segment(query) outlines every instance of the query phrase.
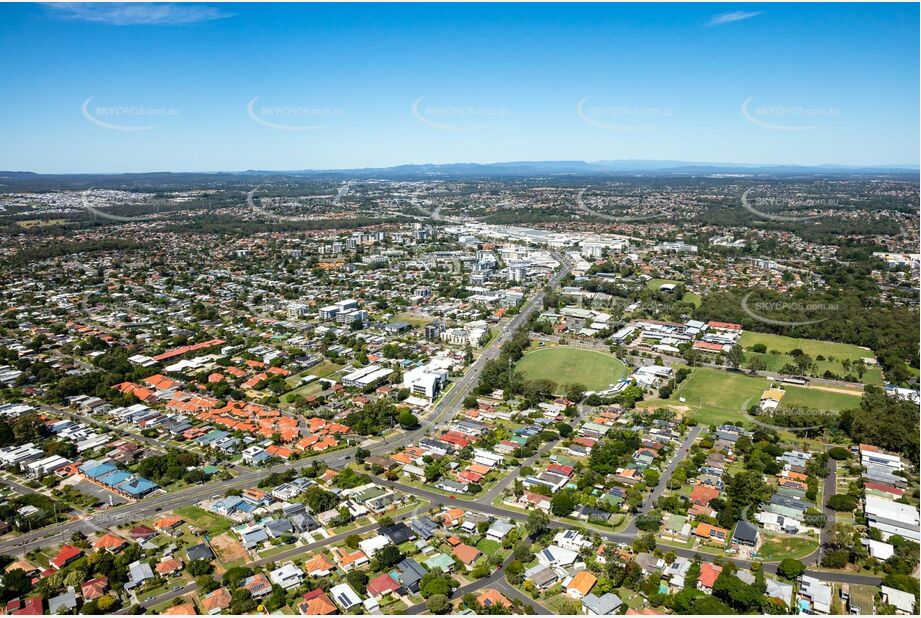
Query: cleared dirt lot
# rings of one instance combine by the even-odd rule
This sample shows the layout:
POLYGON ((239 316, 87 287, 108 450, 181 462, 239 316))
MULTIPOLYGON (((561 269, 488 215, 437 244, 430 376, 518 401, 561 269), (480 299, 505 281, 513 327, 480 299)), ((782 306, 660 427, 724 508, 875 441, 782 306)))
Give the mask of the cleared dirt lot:
POLYGON ((225 564, 241 560, 246 561, 250 559, 249 554, 239 542, 228 533, 224 533, 211 539, 210 543, 216 553, 219 560, 225 564))

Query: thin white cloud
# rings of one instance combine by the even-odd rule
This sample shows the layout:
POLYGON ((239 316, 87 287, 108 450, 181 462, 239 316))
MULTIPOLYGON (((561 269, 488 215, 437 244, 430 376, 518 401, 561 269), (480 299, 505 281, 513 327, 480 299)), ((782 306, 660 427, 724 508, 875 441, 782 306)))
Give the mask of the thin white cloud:
POLYGON ((761 14, 761 12, 737 11, 716 15, 706 24, 711 27, 714 26, 723 25, 749 19, 757 16, 761 14))
POLYGON ((132 25, 180 25, 222 19, 233 15, 216 7, 198 4, 140 3, 63 3, 46 5, 47 9, 59 18, 71 20, 121 26, 132 25))

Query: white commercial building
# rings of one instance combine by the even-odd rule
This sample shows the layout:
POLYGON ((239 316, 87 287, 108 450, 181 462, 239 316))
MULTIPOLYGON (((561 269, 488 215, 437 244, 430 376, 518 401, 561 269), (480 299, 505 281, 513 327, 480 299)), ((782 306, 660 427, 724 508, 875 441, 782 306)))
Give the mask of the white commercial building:
POLYGON ((404 374, 403 384, 409 389, 412 394, 424 396, 432 400, 448 381, 449 373, 447 369, 431 364, 427 364, 408 371, 404 374))
POLYGON ((379 383, 393 373, 392 369, 382 367, 378 365, 373 364, 361 368, 347 375, 342 378, 342 384, 350 387, 367 388, 379 383))

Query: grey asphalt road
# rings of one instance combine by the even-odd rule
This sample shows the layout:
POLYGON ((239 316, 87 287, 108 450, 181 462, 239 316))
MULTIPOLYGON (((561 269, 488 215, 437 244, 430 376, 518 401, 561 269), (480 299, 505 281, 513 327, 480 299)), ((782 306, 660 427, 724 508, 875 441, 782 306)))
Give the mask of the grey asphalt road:
POLYGON ((826 464, 827 475, 824 481, 822 498, 825 503, 820 506, 826 518, 826 522, 820 533, 820 544, 814 553, 804 559, 805 564, 816 564, 820 561, 824 548, 830 541, 833 535, 836 519, 836 512, 827 505, 829 498, 836 494, 837 486, 837 469, 836 460, 829 457, 826 464))
POLYGON ((15 492, 21 495, 26 495, 34 493, 41 493, 15 481, 8 479, 4 477, 0 476, 0 484, 1 484, 11 489, 15 492))

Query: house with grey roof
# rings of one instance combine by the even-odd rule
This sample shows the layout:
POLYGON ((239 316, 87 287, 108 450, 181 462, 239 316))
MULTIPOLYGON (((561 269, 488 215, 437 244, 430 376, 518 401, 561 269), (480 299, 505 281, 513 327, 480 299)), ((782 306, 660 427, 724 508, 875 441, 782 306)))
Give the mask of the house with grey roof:
POLYGON ((614 614, 622 604, 621 599, 615 594, 608 592, 601 596, 590 593, 581 599, 582 606, 586 614, 602 616, 614 614))
POLYGON ((515 525, 505 520, 497 520, 491 524, 486 533, 488 538, 498 541, 502 541, 502 539, 515 528, 515 525))
POLYGON ((439 525, 434 522, 428 517, 423 516, 413 519, 409 524, 413 531, 421 538, 427 540, 431 538, 439 527, 439 525))
POLYGON ((428 571, 412 558, 404 558, 401 562, 396 565, 399 572, 398 578, 401 585, 411 592, 415 593, 419 592, 419 583, 423 577, 428 571))
POLYGON ((129 565, 129 579, 125 584, 125 588, 130 590, 142 584, 146 581, 154 578, 154 574, 149 564, 139 561, 135 561, 129 565))
POLYGON ((793 599, 793 585, 770 578, 765 578, 766 590, 766 595, 779 600, 789 607, 792 603, 793 599))
POLYGON ((736 525, 732 537, 732 543, 751 547, 755 547, 758 543, 760 535, 758 528, 745 520, 740 520, 736 525))
POLYGON ((48 600, 48 612, 52 615, 68 613, 76 609, 77 605, 77 596, 74 587, 68 587, 67 591, 48 600))

